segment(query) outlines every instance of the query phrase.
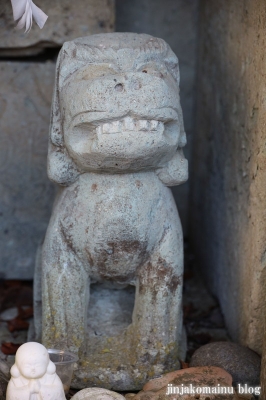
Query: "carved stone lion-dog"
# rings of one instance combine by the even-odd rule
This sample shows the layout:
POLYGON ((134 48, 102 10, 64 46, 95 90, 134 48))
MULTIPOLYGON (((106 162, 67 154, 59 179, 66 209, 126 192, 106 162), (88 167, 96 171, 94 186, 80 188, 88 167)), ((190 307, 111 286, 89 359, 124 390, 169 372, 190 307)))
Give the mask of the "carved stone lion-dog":
POLYGON ((179 96, 179 74, 178 59, 164 41, 145 34, 123 33, 111 33, 81 38, 65 43, 58 57, 51 123, 48 159, 48 174, 50 179, 62 186, 56 200, 41 253, 42 301, 42 342, 46 347, 63 348, 79 354, 80 359, 79 368, 75 374, 74 386, 78 388, 94 385, 116 390, 139 390, 147 379, 179 366, 178 358, 182 352, 182 308, 183 248, 182 229, 174 200, 169 186, 177 185, 187 180, 187 162, 183 155, 182 148, 186 142, 179 96), (135 303, 131 324, 120 335, 112 337, 88 337, 86 329, 90 287, 91 282, 107 282, 135 286, 135 303))

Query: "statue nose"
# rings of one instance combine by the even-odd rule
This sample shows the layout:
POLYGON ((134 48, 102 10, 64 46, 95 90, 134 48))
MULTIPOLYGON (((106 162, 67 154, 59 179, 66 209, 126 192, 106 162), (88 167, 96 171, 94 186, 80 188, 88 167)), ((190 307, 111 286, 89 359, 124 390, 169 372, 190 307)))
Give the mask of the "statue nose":
POLYGON ((133 76, 130 76, 132 77, 126 75, 124 79, 116 83, 114 88, 116 92, 132 91, 141 89, 142 85, 141 80, 133 76))

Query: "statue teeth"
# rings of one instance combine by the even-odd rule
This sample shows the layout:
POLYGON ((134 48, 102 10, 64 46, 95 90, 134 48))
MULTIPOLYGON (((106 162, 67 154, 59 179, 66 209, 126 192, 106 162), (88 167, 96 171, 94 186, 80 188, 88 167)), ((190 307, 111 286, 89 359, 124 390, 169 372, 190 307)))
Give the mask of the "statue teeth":
POLYGON ((139 130, 141 130, 148 131, 149 129, 149 122, 146 120, 139 120, 138 122, 138 126, 139 130))
POLYGON ((126 117, 124 120, 124 126, 126 130, 134 130, 135 128, 135 124, 134 120, 130 117, 126 117))
POLYGON ((150 126, 151 130, 156 130, 158 127, 159 121, 155 120, 151 120, 150 122, 150 126))
POLYGON ((104 123, 102 126, 103 133, 109 133, 110 131, 110 124, 108 123, 104 123))
POLYGON ((101 133, 102 135, 102 127, 100 124, 98 127, 97 125, 96 132, 96 133, 100 135, 101 133))
POLYGON ((123 131, 154 131, 162 127, 163 126, 163 122, 155 120, 134 120, 134 119, 130 117, 126 117, 122 120, 113 121, 109 123, 104 123, 96 128, 96 133, 99 134, 118 133, 123 131))
POLYGON ((114 133, 122 131, 121 130, 121 122, 119 121, 115 121, 111 123, 110 124, 110 133, 114 133))

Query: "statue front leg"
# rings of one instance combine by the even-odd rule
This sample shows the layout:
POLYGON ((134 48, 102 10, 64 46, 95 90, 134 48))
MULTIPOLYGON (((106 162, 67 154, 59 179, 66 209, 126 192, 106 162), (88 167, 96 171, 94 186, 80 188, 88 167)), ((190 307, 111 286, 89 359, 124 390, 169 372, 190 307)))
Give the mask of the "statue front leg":
POLYGON ((75 253, 63 235, 55 230, 56 235, 47 236, 44 243, 42 255, 42 301, 43 309, 42 316, 43 320, 42 325, 42 343, 48 348, 67 349, 77 354, 80 348, 84 350, 86 343, 87 317, 87 310, 89 298, 89 280, 88 273, 75 253))
POLYGON ((164 364, 166 369, 178 366, 178 359, 183 352, 180 346, 183 325, 182 318, 182 293, 183 271, 183 248, 182 231, 180 225, 177 232, 170 226, 166 228, 158 245, 154 250, 149 260, 139 269, 136 290, 136 297, 133 315, 133 321, 132 328, 137 335, 141 347, 139 347, 151 363, 164 364))

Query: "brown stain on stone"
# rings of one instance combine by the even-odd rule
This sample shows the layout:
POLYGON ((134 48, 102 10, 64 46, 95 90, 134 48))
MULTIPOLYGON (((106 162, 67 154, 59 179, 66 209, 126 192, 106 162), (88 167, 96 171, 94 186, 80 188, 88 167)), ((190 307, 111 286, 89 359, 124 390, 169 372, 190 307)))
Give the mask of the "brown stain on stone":
POLYGON ((111 280, 115 280, 119 282, 125 282, 131 280, 136 276, 136 272, 130 272, 124 271, 124 274, 117 274, 113 271, 110 271, 110 263, 115 266, 117 258, 119 260, 120 257, 124 257, 125 253, 132 254, 132 258, 136 253, 141 262, 147 254, 146 250, 147 242, 141 242, 137 240, 123 240, 118 242, 107 242, 108 247, 98 252, 97 263, 97 267, 99 274, 102 278, 111 280))
POLYGON ((92 184, 91 188, 92 192, 95 192, 96 191, 98 186, 97 185, 95 182, 94 184, 92 184))
MULTIPOLYGON (((157 262, 155 263, 148 262, 144 268, 140 269, 138 273, 139 281, 139 292, 144 295, 147 290, 151 290, 155 296, 161 288, 169 289, 170 293, 174 294, 177 290, 178 286, 182 284, 181 278, 174 273, 172 265, 168 263, 161 257, 159 257, 157 262)), ((167 293, 164 294, 167 295, 167 293)))
POLYGON ((136 180, 135 183, 136 187, 139 188, 143 186, 142 182, 138 180, 136 180))
POLYGON ((88 260, 91 267, 92 265, 93 267, 94 263, 92 256, 90 252, 86 247, 85 250, 85 251, 88 257, 88 260))
POLYGON ((75 249, 73 244, 73 240, 70 234, 66 232, 66 230, 62 224, 61 222, 60 224, 60 231, 64 240, 64 242, 71 251, 73 253, 76 255, 76 249, 75 249))
POLYGON ((131 240, 133 241, 127 240, 122 240, 124 241, 114 242, 107 242, 107 245, 113 249, 113 254, 119 253, 123 253, 125 252, 129 253, 141 251, 143 246, 138 240, 131 240))

